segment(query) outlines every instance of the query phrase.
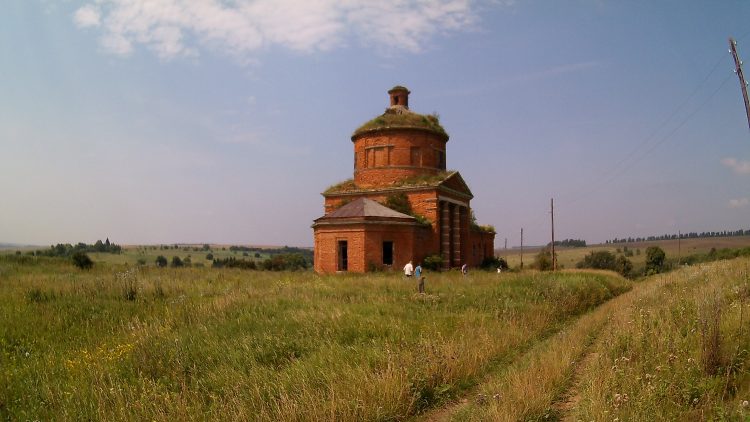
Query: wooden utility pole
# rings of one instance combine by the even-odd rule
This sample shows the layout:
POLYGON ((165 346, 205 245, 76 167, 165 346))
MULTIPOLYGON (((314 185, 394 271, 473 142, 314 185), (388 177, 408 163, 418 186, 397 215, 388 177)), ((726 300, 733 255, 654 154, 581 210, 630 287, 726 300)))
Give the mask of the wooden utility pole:
POLYGON ((681 231, 678 231, 678 268, 681 264, 681 231))
POLYGON ((523 228, 521 228, 520 231, 520 269, 523 269, 523 228))
POLYGON ((732 55, 735 62, 736 67, 735 72, 738 76, 740 83, 747 115, 748 123, 750 128, 750 104, 748 100, 747 86, 747 82, 745 80, 742 68, 742 62, 738 56, 736 49, 737 42, 732 38, 730 36, 729 40, 730 48, 730 52, 732 55))
POLYGON ((504 249, 507 250, 507 238, 505 238, 505 240, 504 249))
POLYGON ((551 232, 552 241, 551 246, 552 246, 551 250, 552 258, 552 265, 553 271, 556 271, 557 267, 556 257, 555 252, 555 248, 554 225, 554 205, 553 198, 551 198, 551 232))

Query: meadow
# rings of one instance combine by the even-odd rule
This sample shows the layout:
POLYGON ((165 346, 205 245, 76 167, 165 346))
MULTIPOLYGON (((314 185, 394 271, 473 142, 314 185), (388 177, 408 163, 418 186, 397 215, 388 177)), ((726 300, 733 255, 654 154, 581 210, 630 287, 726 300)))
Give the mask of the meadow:
POLYGON ((494 372, 475 389, 470 399, 428 414, 424 420, 482 421, 551 420, 576 421, 617 421, 750 420, 750 259, 743 258, 681 268, 671 273, 652 276, 634 285, 632 290, 604 304, 533 347, 519 359, 501 371, 494 372))
POLYGON ((579 272, 500 274, 472 271, 467 278, 456 272, 427 273, 427 295, 417 294, 415 283, 392 273, 319 277, 311 272, 267 272, 205 267, 159 268, 98 262, 93 269, 82 272, 65 259, 8 254, 0 256, 0 418, 8 420, 255 420, 267 421, 368 420, 408 420, 449 404, 479 387, 488 376, 506 370, 594 309, 631 289, 634 284, 616 275, 603 272, 579 272))

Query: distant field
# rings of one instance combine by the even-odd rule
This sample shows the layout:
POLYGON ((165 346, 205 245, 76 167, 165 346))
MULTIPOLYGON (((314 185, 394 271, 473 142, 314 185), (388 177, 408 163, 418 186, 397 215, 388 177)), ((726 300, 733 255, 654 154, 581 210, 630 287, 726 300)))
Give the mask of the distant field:
MULTIPOLYGON (((621 252, 625 246, 634 252, 633 256, 628 257, 636 267, 645 265, 645 250, 650 246, 659 246, 665 251, 668 260, 678 260, 678 240, 672 240, 660 241, 639 242, 609 245, 591 245, 584 248, 564 248, 556 247, 556 252, 558 256, 558 263, 567 268, 572 268, 588 254, 593 251, 606 250, 616 254, 618 248, 621 252)), ((713 248, 719 249, 726 248, 741 248, 750 246, 750 236, 738 236, 732 237, 689 239, 681 239, 679 248, 682 256, 698 253, 707 253, 713 248)), ((520 250, 516 249, 501 250, 496 251, 498 255, 505 258, 511 267, 518 267, 521 261, 520 250)), ((524 249, 523 258, 524 266, 530 265, 541 248, 524 249)))
MULTIPOLYGON (((268 259, 271 255, 261 250, 256 258, 255 252, 231 251, 229 245, 210 245, 209 250, 204 250, 202 245, 181 245, 176 248, 172 245, 165 247, 150 245, 128 245, 122 247, 122 253, 118 254, 93 252, 87 253, 93 261, 103 263, 125 265, 135 265, 142 261, 149 265, 154 265, 156 258, 160 255, 165 256, 169 261, 176 256, 183 260, 189 257, 192 265, 199 265, 210 266, 213 261, 206 258, 209 253, 216 259, 222 259, 233 257, 237 259, 254 260, 258 262, 268 259)), ((0 254, 15 254, 18 250, 23 254, 37 250, 46 250, 50 247, 30 246, 0 250, 0 254)))

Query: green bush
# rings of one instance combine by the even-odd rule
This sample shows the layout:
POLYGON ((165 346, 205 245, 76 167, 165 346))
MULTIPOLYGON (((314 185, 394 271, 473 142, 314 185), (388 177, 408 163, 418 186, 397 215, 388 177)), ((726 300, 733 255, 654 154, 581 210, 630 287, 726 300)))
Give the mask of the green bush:
POLYGON ((440 271, 443 267, 443 258, 439 255, 435 254, 426 257, 423 262, 422 267, 427 270, 436 271, 440 271))
POLYGON ((183 267, 184 265, 184 264, 181 258, 177 256, 173 256, 173 257, 170 264, 173 267, 183 267))
POLYGON ((480 268, 486 270, 495 270, 499 268, 503 270, 508 270, 509 266, 506 260, 501 257, 494 256, 490 257, 485 257, 480 265, 480 268))
POLYGON ((155 261, 156 266, 159 267, 166 267, 168 263, 167 258, 162 255, 158 255, 155 261))
POLYGON ((93 262, 87 254, 83 252, 77 252, 72 255, 72 258, 74 265, 81 269, 87 270, 93 267, 93 262))
POLYGON ((541 271, 549 271, 553 269, 552 257, 551 248, 544 248, 536 255, 533 263, 532 267, 537 269, 541 271))
MULTIPOLYGON (((592 251, 580 261, 576 264, 576 268, 585 268, 602 269, 615 271, 624 276, 629 276, 633 268, 632 262, 622 255, 616 256, 608 251, 592 251)), ((632 254, 632 250, 628 252, 632 254)))
POLYGON ((666 256, 664 251, 660 247, 656 246, 651 246, 646 249, 646 274, 653 274, 662 272, 664 269, 664 265, 666 256))

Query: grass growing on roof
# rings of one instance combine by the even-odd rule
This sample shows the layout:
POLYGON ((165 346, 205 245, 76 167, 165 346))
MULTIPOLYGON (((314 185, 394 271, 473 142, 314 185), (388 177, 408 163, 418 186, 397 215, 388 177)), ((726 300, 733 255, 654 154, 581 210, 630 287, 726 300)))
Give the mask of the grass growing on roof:
POLYGON ((385 113, 365 123, 357 129, 355 131, 352 136, 353 137, 375 130, 388 129, 393 129, 412 128, 428 130, 443 136, 447 139, 448 135, 444 128, 440 124, 438 116, 434 114, 428 115, 424 115, 408 111, 401 113, 385 113))

